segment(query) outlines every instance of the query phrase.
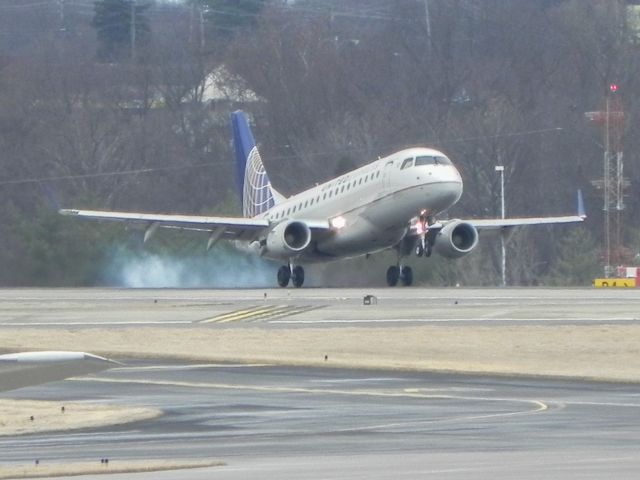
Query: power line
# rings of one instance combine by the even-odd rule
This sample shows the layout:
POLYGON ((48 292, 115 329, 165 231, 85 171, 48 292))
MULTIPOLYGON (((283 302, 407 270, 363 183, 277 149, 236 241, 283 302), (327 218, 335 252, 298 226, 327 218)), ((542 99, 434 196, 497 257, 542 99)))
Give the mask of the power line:
MULTIPOLYGON (((67 175, 44 177, 36 177, 30 178, 0 181, 0 186, 15 185, 56 181, 71 180, 106 177, 154 173, 162 171, 175 171, 196 168, 202 168, 222 166, 223 165, 232 166, 231 161, 224 161, 210 162, 187 165, 159 167, 153 167, 120 171, 67 175)), ((515 132, 509 132, 501 134, 443 140, 436 142, 441 144, 452 143, 462 143, 490 139, 516 137, 564 131, 563 127, 555 127, 551 128, 515 132)), ((343 154, 347 152, 361 152, 368 151, 371 149, 359 148, 353 148, 334 151, 317 152, 304 154, 305 157, 313 157, 343 154)), ((301 155, 279 155, 268 157, 272 161, 299 158, 301 155)))
POLYGON ((179 170, 191 168, 199 168, 219 165, 215 162, 209 162, 207 163, 168 167, 158 167, 118 171, 82 174, 44 177, 39 177, 11 180, 0 181, 0 186, 11 185, 17 185, 33 183, 41 183, 54 181, 71 180, 106 177, 113 176, 119 176, 151 173, 161 171, 179 170))

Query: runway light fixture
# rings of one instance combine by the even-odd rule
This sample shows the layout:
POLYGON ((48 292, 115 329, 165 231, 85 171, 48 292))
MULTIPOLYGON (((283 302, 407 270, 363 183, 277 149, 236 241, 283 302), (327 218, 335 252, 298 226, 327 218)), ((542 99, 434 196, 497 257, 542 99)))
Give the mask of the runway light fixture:
MULTIPOLYGON (((505 217, 505 169, 504 165, 495 165, 495 171, 499 173, 500 177, 500 184, 501 188, 500 192, 501 210, 501 217, 504 221, 505 217)), ((505 233, 504 229, 501 229, 501 235, 500 233, 501 243, 501 282, 503 287, 506 287, 506 248, 505 233)))

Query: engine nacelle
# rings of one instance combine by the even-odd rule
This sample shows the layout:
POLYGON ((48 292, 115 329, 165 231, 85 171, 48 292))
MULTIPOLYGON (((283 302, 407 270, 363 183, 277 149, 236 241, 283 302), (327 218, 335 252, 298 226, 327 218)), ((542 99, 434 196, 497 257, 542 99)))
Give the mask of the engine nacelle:
POLYGON ((270 255, 281 256, 285 256, 302 252, 308 247, 311 242, 311 231, 308 225, 302 221, 293 221, 278 223, 269 233, 266 240, 266 252, 270 255))
POLYGON ((458 220, 450 223, 440 230, 436 236, 433 247, 436 252, 444 257, 454 259, 459 258, 471 252, 476 246, 478 242, 478 234, 477 230, 472 224, 458 220))

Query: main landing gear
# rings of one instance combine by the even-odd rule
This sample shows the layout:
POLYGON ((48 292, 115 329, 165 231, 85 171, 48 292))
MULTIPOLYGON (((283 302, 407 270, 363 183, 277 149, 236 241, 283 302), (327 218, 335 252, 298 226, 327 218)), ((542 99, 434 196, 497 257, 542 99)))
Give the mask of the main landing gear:
POLYGON ((399 266, 392 265, 387 269, 386 278, 388 286, 396 286, 400 280, 403 286, 408 286, 412 285, 413 281, 413 273, 411 267, 407 266, 397 265, 399 266))
POLYGON ((304 282, 305 275, 303 267, 299 266, 284 265, 279 268, 277 275, 277 279, 279 287, 287 287, 290 281, 294 287, 298 288, 302 286, 304 282))

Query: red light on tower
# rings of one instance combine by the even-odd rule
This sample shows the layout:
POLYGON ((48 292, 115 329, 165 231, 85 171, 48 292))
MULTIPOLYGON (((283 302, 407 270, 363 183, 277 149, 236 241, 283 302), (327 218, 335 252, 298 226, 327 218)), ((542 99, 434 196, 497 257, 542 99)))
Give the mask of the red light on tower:
POLYGON ((618 85, 616 84, 610 84, 609 88, 611 93, 616 93, 618 90, 618 85))

